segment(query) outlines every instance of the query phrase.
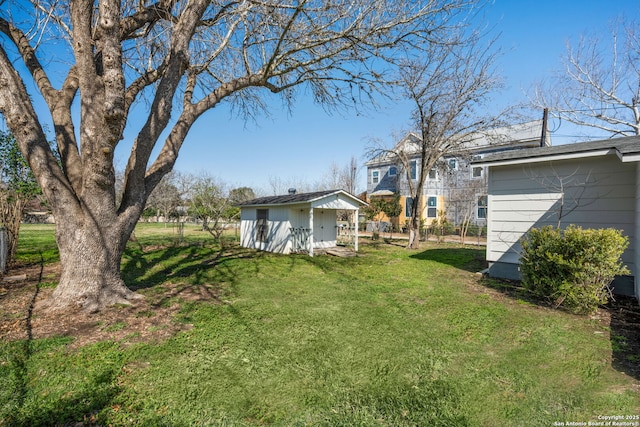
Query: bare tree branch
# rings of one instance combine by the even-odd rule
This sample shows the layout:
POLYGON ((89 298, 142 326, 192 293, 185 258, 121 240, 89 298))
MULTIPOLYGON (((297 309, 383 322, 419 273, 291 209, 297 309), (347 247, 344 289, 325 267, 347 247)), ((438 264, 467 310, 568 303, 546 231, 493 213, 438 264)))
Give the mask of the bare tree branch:
POLYGON ((637 64, 640 53, 640 40, 637 33, 637 22, 612 23, 611 39, 607 44, 594 37, 582 36, 575 48, 568 44, 563 70, 558 72, 549 82, 538 84, 533 93, 530 103, 535 109, 548 108, 551 115, 584 128, 596 129, 612 136, 623 135, 640 135, 640 69, 637 64))
POLYGON ((412 118, 416 131, 391 149, 377 150, 377 154, 386 157, 402 166, 404 178, 401 182, 407 186, 413 202, 411 208, 410 235, 408 247, 416 248, 418 244, 418 232, 422 215, 422 193, 428 174, 445 154, 459 153, 473 147, 473 137, 499 125, 499 115, 486 114, 482 105, 492 92, 499 87, 500 82, 493 68, 498 51, 493 49, 493 39, 485 45, 481 44, 482 38, 476 33, 466 35, 462 32, 452 36, 446 44, 434 44, 421 59, 409 59, 402 65, 399 78, 406 99, 410 100, 414 107, 412 118))

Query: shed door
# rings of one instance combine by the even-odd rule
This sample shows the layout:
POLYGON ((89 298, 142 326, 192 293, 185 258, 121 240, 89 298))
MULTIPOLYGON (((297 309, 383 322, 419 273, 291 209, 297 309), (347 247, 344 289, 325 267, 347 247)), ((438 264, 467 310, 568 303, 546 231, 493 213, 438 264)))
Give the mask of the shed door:
POLYGON ((256 241, 261 242, 268 242, 268 209, 257 209, 256 234, 256 241))
POLYGON ((319 248, 335 246, 336 242, 336 214, 335 210, 314 209, 313 232, 314 247, 319 247, 319 248))

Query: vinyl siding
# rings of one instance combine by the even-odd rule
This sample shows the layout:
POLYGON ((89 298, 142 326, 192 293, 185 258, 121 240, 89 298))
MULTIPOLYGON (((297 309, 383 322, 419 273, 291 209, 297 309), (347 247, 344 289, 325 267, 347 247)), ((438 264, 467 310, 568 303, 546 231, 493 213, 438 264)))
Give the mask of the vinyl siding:
POLYGON ((519 241, 530 228, 557 224, 561 215, 561 227, 573 224, 588 228, 605 228, 610 227, 622 230, 623 234, 629 237, 630 245, 622 259, 633 272, 635 263, 636 163, 623 163, 615 156, 610 155, 595 158, 563 160, 537 164, 501 166, 491 167, 489 172, 487 261, 518 264, 521 249, 519 241))
POLYGON ((241 218, 241 246, 251 248, 273 252, 282 253, 289 253, 289 237, 291 225, 289 218, 289 208, 277 207, 269 207, 268 220, 268 238, 266 242, 256 241, 257 208, 249 208, 242 209, 241 218))

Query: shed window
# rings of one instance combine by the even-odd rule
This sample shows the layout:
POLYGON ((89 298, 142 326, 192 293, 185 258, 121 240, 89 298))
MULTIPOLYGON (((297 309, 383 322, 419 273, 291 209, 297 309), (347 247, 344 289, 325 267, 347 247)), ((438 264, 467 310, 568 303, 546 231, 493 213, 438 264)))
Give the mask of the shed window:
POLYGON ((430 218, 436 218, 437 216, 437 197, 433 196, 427 198, 427 217, 430 218))
POLYGON ((268 242, 268 215, 269 209, 257 209, 256 234, 256 241, 261 242, 268 242))

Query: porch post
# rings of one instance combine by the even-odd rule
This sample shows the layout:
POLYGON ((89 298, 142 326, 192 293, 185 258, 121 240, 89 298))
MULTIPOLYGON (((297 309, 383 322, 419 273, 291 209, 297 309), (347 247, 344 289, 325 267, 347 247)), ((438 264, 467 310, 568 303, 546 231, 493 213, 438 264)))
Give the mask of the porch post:
POLYGON ((353 220, 354 226, 354 248, 355 252, 358 252, 358 227, 359 209, 354 210, 354 222, 353 220))
POLYGON ((309 252, 309 256, 313 257, 314 255, 314 249, 313 251, 314 244, 314 240, 313 231, 314 227, 313 220, 313 211, 314 211, 313 207, 310 207, 309 212, 309 226, 310 230, 309 235, 309 249, 308 247, 309 252))

